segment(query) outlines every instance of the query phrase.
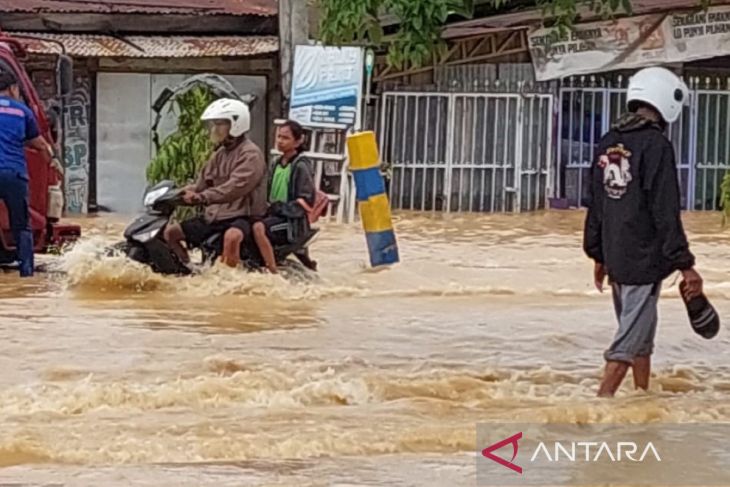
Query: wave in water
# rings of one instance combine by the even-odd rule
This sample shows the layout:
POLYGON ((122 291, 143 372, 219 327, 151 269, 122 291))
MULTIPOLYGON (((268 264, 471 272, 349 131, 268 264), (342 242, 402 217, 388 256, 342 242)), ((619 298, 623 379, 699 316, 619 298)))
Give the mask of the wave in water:
POLYGON ((474 450, 474 425, 482 421, 545 423, 704 422, 729 420, 728 384, 713 381, 704 370, 688 368, 660 371, 651 394, 624 391, 621 398, 611 401, 593 399, 599 371, 564 372, 546 368, 523 370, 494 369, 478 371, 437 369, 418 372, 375 370, 365 364, 349 364, 338 368, 321 365, 288 364, 276 367, 238 362, 224 357, 212 357, 206 361, 207 373, 166 381, 107 383, 94 378, 6 390, 0 394, 0 414, 5 418, 0 448, 5 465, 42 462, 79 463, 177 463, 306 458, 403 453, 460 453, 474 450))
MULTIPOLYGON (((560 371, 546 367, 522 370, 506 369, 473 370, 436 368, 420 372, 390 371, 355 364, 337 365, 292 363, 275 366, 243 363, 232 359, 212 357, 206 360, 207 373, 181 376, 174 380, 128 381, 107 382, 90 374, 81 380, 64 380, 8 389, 0 393, 0 413, 3 417, 48 414, 62 416, 76 416, 101 410, 152 411, 173 408, 188 408, 202 411, 230 407, 304 408, 330 406, 361 406, 405 400, 430 400, 443 401, 455 407, 488 408, 507 402, 524 405, 534 402, 548 404, 592 399, 600 374, 600 370, 560 371)), ((726 397, 730 390, 730 383, 716 379, 700 368, 685 367, 660 371, 655 378, 653 393, 658 395, 707 394, 726 397)))

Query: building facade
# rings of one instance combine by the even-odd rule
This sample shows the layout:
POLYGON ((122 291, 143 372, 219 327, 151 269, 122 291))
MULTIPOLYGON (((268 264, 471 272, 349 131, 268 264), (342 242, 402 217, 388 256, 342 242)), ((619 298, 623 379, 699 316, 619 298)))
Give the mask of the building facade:
POLYGON ((378 96, 371 119, 379 135, 384 162, 392 168, 391 199, 396 208, 431 211, 528 211, 549 207, 580 207, 586 204, 590 170, 600 138, 624 110, 628 80, 637 68, 657 64, 667 64, 686 80, 692 94, 681 119, 668 130, 675 147, 684 205, 687 210, 719 210, 721 203, 721 185, 730 164, 730 51, 723 47, 730 28, 726 23, 730 7, 719 6, 698 15, 694 2, 685 0, 636 0, 633 14, 606 21, 588 11, 581 12, 581 23, 565 38, 541 44, 539 34, 554 35, 542 28, 543 12, 539 9, 508 13, 449 25, 442 34, 449 43, 448 55, 434 65, 398 71, 382 65, 376 75, 378 96))
MULTIPOLYGON (((243 95, 254 95, 252 138, 265 150, 270 143, 273 121, 280 112, 277 7, 277 0, 221 1, 154 0, 130 4, 109 0, 69 2, 32 0, 1 2, 0 28, 23 40, 30 55, 25 65, 50 112, 57 111, 63 105, 63 114, 57 118, 62 129, 64 158, 66 169, 65 193, 68 213, 85 213, 99 209, 127 213, 137 211, 146 186, 145 170, 154 153, 151 132, 153 121, 152 104, 163 90, 177 85, 191 75, 210 72, 223 76, 243 95), (74 59, 75 81, 73 94, 61 104, 55 91, 55 55, 65 53, 74 59)), ((164 135, 175 127, 175 114, 165 114, 159 131, 164 135)))

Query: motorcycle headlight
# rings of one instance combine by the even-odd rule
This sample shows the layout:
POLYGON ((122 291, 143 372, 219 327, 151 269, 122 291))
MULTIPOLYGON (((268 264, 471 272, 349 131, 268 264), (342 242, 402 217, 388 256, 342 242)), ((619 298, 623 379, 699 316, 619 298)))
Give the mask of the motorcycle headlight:
POLYGON ((160 231, 160 229, 157 229, 143 233, 140 234, 134 235, 133 239, 143 244, 144 244, 150 241, 155 238, 156 238, 160 231))
POLYGON ((144 200, 144 206, 148 207, 154 205, 155 201, 166 194, 170 189, 168 188, 160 188, 146 194, 144 200))

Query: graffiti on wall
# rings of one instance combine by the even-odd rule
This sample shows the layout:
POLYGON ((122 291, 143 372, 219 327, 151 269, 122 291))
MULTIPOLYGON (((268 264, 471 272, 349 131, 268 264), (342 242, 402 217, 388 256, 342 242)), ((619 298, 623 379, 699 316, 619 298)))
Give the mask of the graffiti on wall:
POLYGON ((90 81, 88 77, 76 76, 73 93, 69 96, 64 107, 65 142, 64 157, 64 165, 66 170, 65 181, 65 191, 67 211, 71 213, 87 213, 88 209, 89 177, 89 160, 90 112, 91 108, 90 87, 90 81))

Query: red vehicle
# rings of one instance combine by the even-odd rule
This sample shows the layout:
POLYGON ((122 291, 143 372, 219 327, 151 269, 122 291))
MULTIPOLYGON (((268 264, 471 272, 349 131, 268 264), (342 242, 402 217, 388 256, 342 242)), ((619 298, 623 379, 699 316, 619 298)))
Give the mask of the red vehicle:
MULTIPOLYGON (((49 166, 49 156, 27 147, 26 158, 30 181, 30 212, 36 253, 43 253, 53 248, 58 248, 79 238, 81 231, 78 225, 63 224, 59 222, 61 204, 57 200, 62 177, 49 166)), ((58 141, 54 140, 48 118, 38 95, 20 61, 27 55, 20 40, 6 35, 0 32, 0 68, 14 72, 25 102, 35 114, 42 136, 56 148, 58 141)), ((0 264, 15 262, 15 244, 10 230, 8 214, 4 203, 0 200, 0 264)), ((67 94, 72 90, 73 72, 71 61, 67 56, 59 56, 57 66, 58 91, 62 96, 67 94)))

